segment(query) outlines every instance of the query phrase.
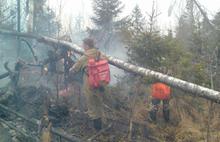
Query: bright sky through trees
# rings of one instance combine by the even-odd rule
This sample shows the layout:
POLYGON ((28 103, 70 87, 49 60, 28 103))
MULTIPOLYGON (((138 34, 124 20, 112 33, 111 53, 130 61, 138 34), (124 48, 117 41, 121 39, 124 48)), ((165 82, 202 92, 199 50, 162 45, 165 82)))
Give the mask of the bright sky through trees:
MULTIPOLYGON (((49 4, 52 8, 56 10, 57 15, 59 16, 60 11, 61 13, 61 17, 62 23, 66 26, 67 26, 71 18, 72 20, 76 17, 80 16, 84 19, 86 27, 87 26, 91 26, 91 24, 90 17, 91 17, 93 13, 92 8, 92 0, 49 0, 49 4), (61 4, 61 10, 59 10, 60 8, 59 8, 61 4)), ((176 24, 177 18, 180 14, 181 10, 182 7, 183 9, 185 4, 184 0, 176 0, 176 3, 171 17, 168 17, 168 10, 170 6, 170 5, 175 3, 175 0, 155 0, 157 4, 159 14, 160 13, 161 13, 159 17, 158 18, 158 26, 162 28, 163 29, 167 29, 176 24)), ((139 5, 141 9, 143 14, 150 13, 153 1, 154 0, 121 0, 125 6, 123 12, 120 16, 125 16, 129 14, 135 6, 137 4, 139 5)), ((220 8, 219 4, 219 0, 199 0, 200 3, 207 12, 209 16, 211 16, 215 14, 220 8)))

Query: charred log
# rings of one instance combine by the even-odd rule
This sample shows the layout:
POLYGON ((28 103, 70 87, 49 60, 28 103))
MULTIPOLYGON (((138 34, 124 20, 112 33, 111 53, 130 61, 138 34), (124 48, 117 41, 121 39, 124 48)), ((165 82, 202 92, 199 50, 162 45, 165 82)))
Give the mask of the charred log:
MULTIPOLYGON (((0 108, 3 110, 13 114, 21 118, 30 123, 35 125, 39 125, 39 120, 34 119, 32 118, 28 118, 25 116, 17 112, 16 112, 13 110, 5 106, 0 104, 0 108)), ((81 140, 73 136, 69 135, 65 132, 61 132, 61 131, 54 128, 51 129, 51 130, 53 134, 54 134, 61 137, 66 140, 72 142, 80 142, 81 140)))

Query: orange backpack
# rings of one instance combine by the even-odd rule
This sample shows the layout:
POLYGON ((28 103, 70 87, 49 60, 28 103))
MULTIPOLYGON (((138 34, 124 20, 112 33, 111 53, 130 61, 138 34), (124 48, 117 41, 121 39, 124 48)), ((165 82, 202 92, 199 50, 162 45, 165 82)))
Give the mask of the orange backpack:
POLYGON ((162 100, 169 99, 170 97, 171 91, 170 87, 163 83, 156 83, 152 85, 152 90, 151 94, 154 99, 158 99, 162 100))
POLYGON ((88 61, 87 67, 88 73, 88 78, 89 84, 91 88, 98 88, 102 86, 102 85, 109 84, 110 80, 110 71, 109 64, 107 59, 101 59, 97 60, 93 58, 90 58, 88 61))

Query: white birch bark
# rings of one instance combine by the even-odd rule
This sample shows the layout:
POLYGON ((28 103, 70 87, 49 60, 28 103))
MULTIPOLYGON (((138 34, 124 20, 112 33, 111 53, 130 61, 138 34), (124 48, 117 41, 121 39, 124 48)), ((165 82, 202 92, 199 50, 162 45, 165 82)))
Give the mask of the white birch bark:
MULTIPOLYGON (((108 56, 109 62, 111 64, 117 67, 126 71, 138 74, 142 76, 146 76, 155 78, 156 79, 161 82, 165 83, 171 86, 182 90, 183 91, 187 92, 185 95, 189 94, 194 97, 200 97, 213 101, 217 103, 220 103, 220 92, 192 83, 183 80, 170 76, 141 67, 131 64, 119 59, 115 58, 111 56, 108 56)), ((13 36, 18 36, 26 38, 31 38, 35 39, 40 42, 53 46, 59 44, 61 48, 63 46, 64 46, 72 50, 77 53, 82 55, 85 51, 80 47, 75 44, 68 42, 47 37, 43 36, 41 36, 25 33, 21 33, 9 31, 1 30, 0 28, 0 34, 4 35, 13 36)))

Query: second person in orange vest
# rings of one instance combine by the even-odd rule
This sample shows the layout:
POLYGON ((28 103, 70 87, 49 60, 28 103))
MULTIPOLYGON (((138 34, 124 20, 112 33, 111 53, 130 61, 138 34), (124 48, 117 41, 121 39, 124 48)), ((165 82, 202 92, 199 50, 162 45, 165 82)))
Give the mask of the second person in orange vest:
POLYGON ((152 84, 151 88, 152 104, 152 108, 150 112, 149 113, 149 119, 152 121, 156 121, 157 119, 157 114, 161 100, 163 103, 163 116, 165 121, 168 122, 169 122, 170 118, 169 102, 171 93, 171 91, 170 87, 165 84, 160 82, 155 82, 157 83, 152 84))

